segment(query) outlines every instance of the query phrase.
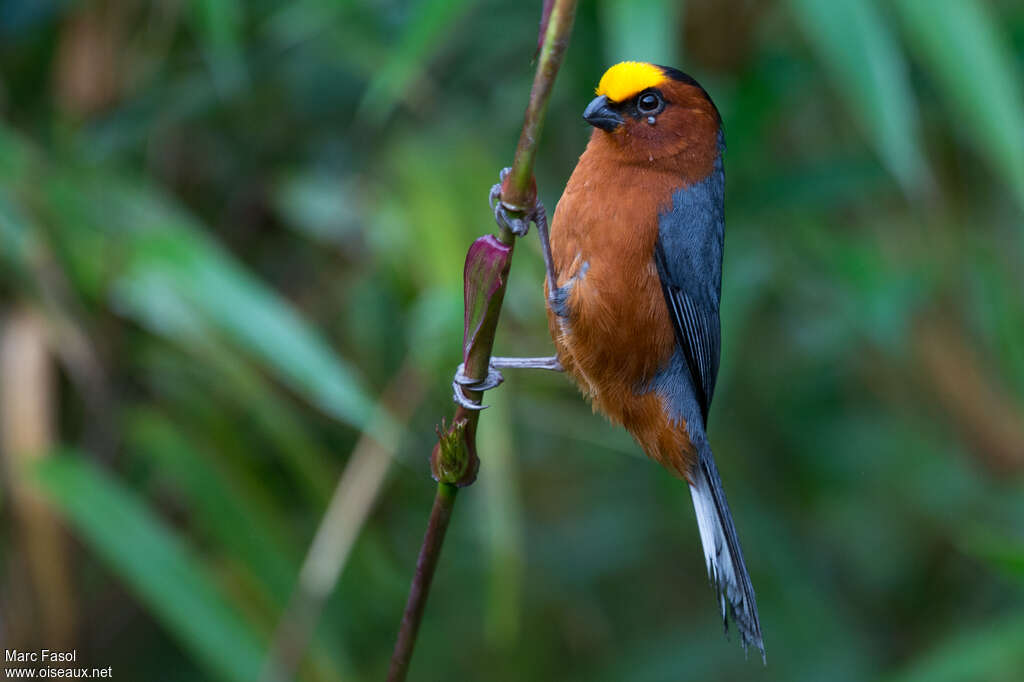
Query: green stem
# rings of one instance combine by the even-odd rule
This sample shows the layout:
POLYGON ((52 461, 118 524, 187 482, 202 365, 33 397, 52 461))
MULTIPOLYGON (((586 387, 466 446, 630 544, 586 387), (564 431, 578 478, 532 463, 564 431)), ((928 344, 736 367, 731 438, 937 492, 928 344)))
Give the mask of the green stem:
MULTIPOLYGON (((501 200, 509 210, 524 214, 533 208, 536 198, 533 168, 543 123, 551 93, 567 47, 575 15, 577 0, 555 0, 547 25, 521 134, 510 173, 503 187, 501 200)), ((395 646, 387 682, 402 682, 406 677, 424 608, 454 503, 457 487, 449 483, 439 482, 436 496, 395 646)), ((466 356, 465 375, 479 380, 487 376, 496 331, 508 278, 506 273, 493 296, 471 347, 466 356)), ((462 432, 466 451, 472 457, 476 457, 475 433, 480 412, 467 410, 459 406, 451 425, 462 432)), ((514 245, 514 234, 502 227, 497 237, 508 246, 514 245)), ((480 398, 471 392, 467 392, 467 397, 480 398)))
MULTIPOLYGON (((568 44, 576 9, 576 0, 556 0, 551 10, 526 113, 523 127, 516 151, 510 175, 511 181, 510 186, 503 188, 502 200, 509 209, 524 211, 532 209, 535 196, 531 196, 534 163, 550 96, 568 44)), ((507 239, 502 235, 504 243, 511 243, 511 238, 507 239)))

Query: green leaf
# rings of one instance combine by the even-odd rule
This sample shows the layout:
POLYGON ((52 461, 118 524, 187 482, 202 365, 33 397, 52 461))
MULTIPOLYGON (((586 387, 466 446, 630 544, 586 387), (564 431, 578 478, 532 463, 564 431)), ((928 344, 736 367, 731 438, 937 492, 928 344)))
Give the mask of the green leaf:
POLYGON ((1015 249, 1006 245, 996 234, 992 241, 971 235, 964 256, 976 264, 970 271, 965 283, 965 291, 969 297, 966 309, 971 321, 981 333, 994 353, 990 360, 994 366, 999 366, 1007 387, 1018 395, 1024 396, 1024 344, 1020 344, 1020 330, 1024 328, 1024 303, 1019 294, 1021 284, 1020 271, 1014 262, 1015 249))
POLYGON ((902 16, 904 28, 917 55, 952 106, 956 117, 955 128, 964 130, 994 171, 1010 186, 1022 208, 1024 208, 1024 100, 1021 88, 1022 75, 1017 67, 987 3, 970 0, 900 0, 894 4, 902 16))
POLYGON ((279 183, 274 192, 275 205, 285 218, 287 225, 297 228, 311 238, 328 243, 337 243, 362 227, 360 220, 361 213, 357 202, 358 188, 345 178, 313 173, 304 175, 297 175, 286 178, 279 183))
POLYGON ((405 30, 390 51, 390 59, 379 68, 365 91, 357 110, 357 119, 366 124, 378 125, 390 115, 396 105, 425 73, 433 53, 450 42, 443 37, 453 32, 463 15, 471 6, 473 0, 421 0, 413 11, 414 15, 405 25, 405 30))
POLYGON ((249 682, 258 678, 263 655, 263 647, 257 636, 239 616, 193 549, 154 515, 140 498, 81 456, 67 454, 43 459, 36 470, 38 484, 50 501, 63 515, 85 545, 95 552, 167 629, 212 675, 225 680, 249 682))
POLYGON ((114 290, 115 301, 121 309, 157 331, 184 341, 213 327, 275 372, 279 378, 330 415, 359 429, 367 425, 374 405, 353 369, 333 352, 321 336, 303 320, 293 308, 262 284, 210 239, 170 213, 150 217, 151 229, 137 233, 131 243, 129 260, 114 290))
POLYGON ((192 16, 216 85, 224 93, 228 92, 245 79, 243 52, 244 35, 245 5, 239 0, 192 0, 192 16))
POLYGON ((153 411, 139 411, 132 414, 129 425, 127 441, 134 455, 146 458, 175 483, 186 497, 196 524, 229 555, 234 557, 250 572, 257 576, 278 605, 283 605, 294 579, 298 563, 297 551, 285 539, 286 530, 279 520, 284 516, 282 512, 252 495, 245 486, 233 481, 217 456, 197 450, 171 420, 153 411))
MULTIPOLYGON (((311 502, 319 507, 327 504, 335 482, 335 458, 306 426, 303 406, 284 397, 263 374, 223 346, 210 344, 199 351, 199 358, 214 374, 193 390, 202 391, 212 402, 211 408, 216 410, 216 404, 228 401, 234 403, 244 416, 255 423, 251 436, 272 446, 278 454, 282 464, 311 502)), ((227 419, 238 418, 222 411, 227 419)))
MULTIPOLYGON (((63 249, 72 272, 90 272, 77 278, 111 299, 113 309, 140 322, 152 331, 190 347, 208 346, 211 337, 251 360, 255 359, 262 368, 328 415, 359 430, 366 427, 376 405, 355 369, 287 302, 249 272, 176 205, 149 186, 127 180, 117 174, 75 171, 62 174, 48 184, 47 199, 60 228, 55 233, 64 241, 63 249)), ((401 430, 377 419, 383 428, 378 437, 391 438, 401 430)))
POLYGON ((487 443, 488 464, 480 469, 480 483, 484 491, 480 497, 484 506, 483 513, 477 515, 482 543, 487 549, 490 566, 489 581, 485 598, 485 637, 492 648, 499 649, 515 647, 521 628, 521 605, 526 561, 525 556, 522 500, 508 397, 495 395, 491 401, 492 407, 487 419, 481 421, 477 437, 480 442, 487 443))
POLYGON ((897 43, 872 0, 790 0, 790 5, 809 42, 829 72, 837 89, 886 167, 908 192, 917 192, 929 184, 929 174, 921 151, 916 104, 907 79, 905 61, 897 43))
POLYGON ((24 179, 34 159, 34 152, 30 145, 11 129, 6 127, 0 121, 0 182, 13 182, 24 179))
POLYGON ((34 240, 33 225, 28 212, 23 208, 19 190, 24 183, 31 182, 36 159, 33 147, 18 134, 0 123, 0 263, 5 271, 4 275, 12 271, 21 276, 25 276, 32 253, 32 247, 34 240))
POLYGON ((1024 583, 1024 540, 1001 533, 983 526, 974 526, 967 529, 962 533, 959 544, 962 551, 986 563, 1014 579, 1024 583))
POLYGON ((941 644, 932 652, 923 656, 901 673, 890 678, 890 682, 960 682, 970 680, 1017 680, 1024 667, 1024 618, 1017 616, 998 623, 962 630, 948 641, 941 644))
POLYGON ((640 3, 629 0, 603 0, 599 6, 606 58, 609 64, 630 60, 673 66, 679 63, 680 51, 677 38, 681 35, 680 18, 683 14, 685 3, 671 0, 650 0, 640 3))
POLYGON ((6 268, 22 271, 27 267, 31 242, 28 221, 17 205, 4 189, 0 186, 0 263, 5 264, 6 268))

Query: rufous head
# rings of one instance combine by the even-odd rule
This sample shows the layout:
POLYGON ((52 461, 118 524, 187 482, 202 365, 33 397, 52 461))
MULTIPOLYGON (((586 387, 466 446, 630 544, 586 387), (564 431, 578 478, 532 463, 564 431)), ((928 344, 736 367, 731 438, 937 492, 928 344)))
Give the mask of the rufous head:
POLYGON ((716 107, 705 90, 691 77, 673 68, 641 62, 623 62, 610 67, 602 77, 596 89, 596 96, 584 110, 583 118, 596 128, 592 137, 592 144, 598 144, 624 161, 637 163, 650 162, 682 154, 693 157, 694 162, 707 162, 719 154, 721 118, 716 107))

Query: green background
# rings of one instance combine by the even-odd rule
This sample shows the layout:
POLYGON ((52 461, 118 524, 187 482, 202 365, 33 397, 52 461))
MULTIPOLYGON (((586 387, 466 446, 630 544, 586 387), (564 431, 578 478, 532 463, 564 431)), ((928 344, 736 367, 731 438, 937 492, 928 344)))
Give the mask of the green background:
MULTIPOLYGON (((82 665, 107 667, 122 680, 253 680, 337 480, 367 429, 384 444, 374 457, 394 457, 382 486, 359 486, 367 523, 347 515, 336 523, 359 536, 319 620, 301 680, 383 680, 434 489, 427 462, 439 419, 451 414, 449 377, 460 358, 463 258, 471 239, 493 229, 486 194, 514 150, 531 82, 540 2, 473 1, 3 0, 0 4, 0 336, 27 313, 42 323, 54 369, 53 436, 39 463, 22 471, 8 450, 0 505, 0 639, 23 648, 54 646, 36 603, 47 594, 74 594, 63 611, 82 665), (37 547, 21 504, 26 494, 43 496, 66 537, 45 560, 68 568, 52 580, 32 569, 37 547), (378 416, 386 392, 391 418, 378 416)), ((759 602, 769 664, 722 636, 686 487, 644 458, 626 434, 595 416, 563 376, 511 372, 480 420, 480 480, 460 495, 413 661, 410 680, 1021 680, 1024 665, 1024 4, 1010 0, 694 0, 684 2, 583 1, 546 123, 536 173, 542 199, 552 209, 590 131, 580 116, 606 66, 625 58, 677 65, 704 84, 723 114, 728 146, 722 364, 709 429, 759 602)), ((532 233, 517 250, 495 348, 502 355, 548 355, 540 250, 532 233)))

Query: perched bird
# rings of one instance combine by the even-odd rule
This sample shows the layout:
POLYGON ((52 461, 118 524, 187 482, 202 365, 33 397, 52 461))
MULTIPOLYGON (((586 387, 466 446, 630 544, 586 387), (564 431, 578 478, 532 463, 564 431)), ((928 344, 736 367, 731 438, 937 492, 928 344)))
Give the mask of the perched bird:
MULTIPOLYGON (((494 358, 494 367, 539 367, 565 370, 597 410, 630 432, 648 456, 689 484, 709 573, 717 589, 725 625, 730 614, 744 644, 764 650, 755 597, 706 432, 720 358, 720 303, 724 224, 724 140, 719 112, 705 90, 691 77, 675 69, 646 63, 622 62, 606 71, 582 117, 595 128, 558 204, 551 223, 550 244, 545 244, 549 328, 557 350, 557 358, 533 359, 494 358)), ((545 220, 540 212, 534 216, 543 242, 547 237, 545 220)), ((485 388, 456 374, 456 387, 485 388)))

